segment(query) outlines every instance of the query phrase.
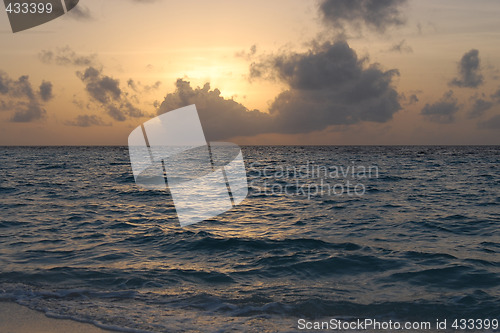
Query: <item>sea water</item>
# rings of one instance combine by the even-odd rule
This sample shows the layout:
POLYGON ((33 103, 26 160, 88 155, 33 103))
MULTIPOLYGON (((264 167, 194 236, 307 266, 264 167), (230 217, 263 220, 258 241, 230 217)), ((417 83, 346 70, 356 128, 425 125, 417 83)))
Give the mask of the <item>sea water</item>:
POLYGON ((143 190, 135 184, 126 147, 0 147, 0 300, 10 300, 59 318, 71 318, 118 330, 135 332, 216 331, 253 332, 298 331, 298 320, 313 321, 368 318, 398 321, 431 321, 461 318, 498 318, 500 314, 500 147, 422 147, 248 146, 243 148, 250 193, 243 203, 218 217, 184 228, 179 226, 174 205, 168 190, 143 190))

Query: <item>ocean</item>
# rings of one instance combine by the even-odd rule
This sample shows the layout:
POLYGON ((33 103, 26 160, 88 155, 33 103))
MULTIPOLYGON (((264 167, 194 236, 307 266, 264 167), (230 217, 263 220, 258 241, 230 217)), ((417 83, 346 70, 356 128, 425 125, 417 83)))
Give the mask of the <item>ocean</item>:
POLYGON ((239 205, 215 218, 183 228, 179 226, 174 205, 168 191, 142 189, 135 184, 126 147, 0 147, 0 300, 13 301, 57 318, 68 318, 126 332, 300 332, 299 321, 308 322, 370 318, 381 321, 425 321, 448 320, 448 329, 455 319, 499 319, 500 312, 500 146, 243 146, 242 150, 250 187, 248 197, 239 205))

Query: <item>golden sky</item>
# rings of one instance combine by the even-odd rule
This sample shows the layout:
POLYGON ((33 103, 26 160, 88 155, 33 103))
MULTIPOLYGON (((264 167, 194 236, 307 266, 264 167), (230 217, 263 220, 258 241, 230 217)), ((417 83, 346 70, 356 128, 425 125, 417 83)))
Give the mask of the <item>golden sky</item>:
POLYGON ((160 113, 193 102, 209 121, 206 129, 211 137, 243 144, 324 144, 339 145, 362 144, 500 144, 500 2, 496 0, 453 0, 439 1, 417 0, 391 0, 384 9, 377 0, 292 0, 256 1, 82 0, 75 9, 62 17, 25 31, 12 34, 6 12, 0 13, 0 145, 126 145, 128 134, 138 125, 160 113), (211 124, 221 122, 227 131, 211 124))

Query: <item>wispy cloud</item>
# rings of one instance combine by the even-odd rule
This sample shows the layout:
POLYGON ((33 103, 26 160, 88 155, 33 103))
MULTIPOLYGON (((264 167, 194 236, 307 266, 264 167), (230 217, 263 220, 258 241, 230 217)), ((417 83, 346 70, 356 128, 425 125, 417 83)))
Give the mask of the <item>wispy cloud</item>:
POLYGON ((394 44, 390 47, 388 51, 391 52, 408 53, 412 53, 413 51, 412 47, 407 44, 406 40, 403 40, 398 43, 394 44))
POLYGON ((149 92, 158 90, 162 84, 161 81, 157 81, 153 84, 149 85, 145 85, 138 81, 131 79, 130 78, 127 82, 128 87, 130 87, 134 92, 139 93, 149 93, 149 92))
POLYGON ((97 59, 97 55, 93 54, 89 55, 80 55, 78 54, 68 46, 59 48, 54 51, 50 50, 43 50, 37 54, 40 61, 46 64, 53 64, 63 66, 96 66, 98 63, 97 59))

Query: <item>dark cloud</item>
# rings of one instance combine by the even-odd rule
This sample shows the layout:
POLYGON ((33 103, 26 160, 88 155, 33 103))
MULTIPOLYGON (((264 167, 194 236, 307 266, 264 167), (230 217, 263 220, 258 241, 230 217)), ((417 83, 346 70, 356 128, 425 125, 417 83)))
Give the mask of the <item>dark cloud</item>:
POLYGON ((413 49, 407 44, 406 40, 403 40, 393 45, 392 46, 388 51, 391 52, 397 52, 401 53, 405 52, 408 53, 412 53, 413 51, 413 49))
POLYGON ((102 120, 101 117, 99 117, 95 115, 78 115, 75 119, 71 121, 67 121, 65 124, 69 126, 85 127, 96 126, 111 126, 111 123, 107 123, 102 120))
POLYGON ((272 78, 276 77, 290 85, 294 89, 314 90, 322 88, 326 86, 335 86, 344 84, 355 77, 359 77, 363 70, 362 66, 365 59, 358 59, 355 51, 344 41, 340 41, 333 44, 327 43, 320 45, 314 45, 312 49, 305 53, 287 53, 270 57, 264 61, 259 63, 253 63, 250 68, 256 68, 259 70, 251 72, 252 78, 272 78))
POLYGON ((139 91, 139 88, 137 84, 133 79, 129 79, 127 82, 127 84, 132 90, 136 92, 139 91))
POLYGON ((225 139, 236 136, 247 136, 267 132, 269 129, 271 118, 268 114, 260 112, 256 110, 251 111, 241 104, 231 99, 225 99, 218 89, 211 90, 208 83, 202 87, 192 88, 189 82, 179 78, 176 83, 176 91, 167 95, 156 113, 161 114, 191 104, 196 104, 197 109, 204 129, 207 140, 212 141, 225 139))
POLYGON ((451 123, 455 120, 454 115, 459 111, 460 107, 457 100, 454 96, 452 91, 450 90, 437 102, 433 104, 426 104, 422 110, 421 109, 421 114, 431 121, 444 124, 451 123))
POLYGON ((128 101, 124 101, 121 105, 121 108, 125 114, 129 116, 134 118, 138 118, 146 116, 146 114, 138 108, 133 105, 129 102, 128 101))
POLYGON ((0 70, 0 100, 0 111, 15 111, 14 115, 9 119, 13 122, 30 122, 40 120, 45 118, 47 111, 42 107, 42 102, 47 101, 52 98, 52 82, 43 81, 41 85, 38 94, 35 94, 34 90, 28 76, 26 75, 21 76, 16 80, 10 78, 8 74, 0 70))
POLYGON ((498 114, 483 122, 480 122, 478 125, 479 128, 484 129, 499 130, 500 128, 500 114, 498 114))
POLYGON ((47 101, 53 98, 53 95, 52 90, 53 86, 51 82, 43 81, 39 88, 39 94, 41 98, 43 101, 47 101))
POLYGON ((321 0, 319 7, 324 22, 336 28, 345 30, 345 26, 349 25, 359 29, 364 26, 370 29, 374 29, 380 33, 384 33, 388 27, 395 26, 399 26, 405 24, 405 19, 401 13, 402 7, 406 4, 407 0, 321 0))
MULTIPOLYGON (((85 85, 85 89, 93 101, 98 102, 110 117, 117 121, 125 121, 128 117, 137 118, 148 116, 142 111, 131 103, 127 95, 120 86, 119 80, 103 74, 102 69, 98 69, 94 67, 89 67, 82 71, 78 71, 76 74, 85 85)), ((128 86, 136 87, 133 80, 128 80, 128 86)))
POLYGON ((38 55, 39 60, 46 64, 54 64, 64 66, 97 66, 97 59, 96 55, 89 55, 83 56, 78 54, 67 46, 62 48, 58 48, 56 51, 48 50, 42 50, 38 55))
POLYGON ((364 121, 384 122, 390 120, 395 112, 401 109, 398 94, 392 85, 392 79, 399 74, 396 70, 383 71, 378 64, 366 65, 366 59, 360 59, 345 41, 317 45, 305 53, 282 54, 270 57, 261 64, 253 64, 259 68, 259 77, 273 77, 287 84, 290 88, 278 95, 272 103, 268 113, 248 109, 243 105, 231 99, 224 99, 218 89, 211 90, 209 84, 193 89, 189 82, 179 79, 176 84, 177 88, 174 93, 168 94, 158 110, 159 114, 190 104, 196 104, 206 133, 209 140, 219 140, 237 136, 247 136, 262 133, 307 133, 324 129, 332 125, 358 123, 364 121))
POLYGON ((124 110, 121 109, 115 105, 110 104, 112 105, 106 105, 107 110, 107 114, 115 120, 121 122, 126 120, 127 119, 124 110))
POLYGON ((42 108, 41 104, 34 102, 30 102, 28 103, 22 102, 17 104, 17 111, 10 120, 13 122, 31 122, 35 121, 40 120, 46 117, 46 110, 42 108))
POLYGON ((119 81, 108 76, 102 75, 102 71, 97 69, 93 67, 89 67, 83 72, 77 72, 77 76, 86 84, 86 90, 91 97, 103 104, 106 104, 113 100, 117 101, 121 99, 122 92, 119 86, 119 81))
POLYGON ((476 88, 483 84, 483 76, 480 72, 481 70, 480 65, 479 50, 473 49, 463 55, 458 66, 458 78, 454 78, 450 83, 450 85, 459 87, 463 87, 476 88))
POLYGON ((344 41, 313 46, 307 53, 298 53, 288 54, 272 57, 267 63, 267 71, 274 72, 277 77, 290 86, 289 90, 280 94, 271 105, 270 112, 276 119, 280 132, 287 133, 295 133, 306 132, 323 129, 330 125, 345 124, 352 124, 364 121, 384 122, 390 120, 395 112, 401 109, 398 94, 392 85, 392 79, 400 74, 394 69, 383 71, 378 64, 367 65, 365 58, 359 59, 353 49, 344 41))
POLYGON ((7 74, 3 73, 4 75, 0 74, 0 93, 9 95, 12 97, 21 99, 26 98, 30 100, 35 100, 35 95, 32 86, 29 80, 29 76, 25 75, 21 76, 15 81, 9 78, 7 74))
POLYGON ((471 118, 477 118, 481 116, 487 111, 493 107, 494 103, 490 101, 485 100, 481 98, 476 98, 478 99, 475 99, 473 104, 471 108, 468 113, 468 117, 471 118))
MULTIPOLYGON (((135 118, 148 116, 137 107, 132 104, 131 100, 139 103, 137 96, 130 96, 120 85, 119 80, 107 75, 103 74, 103 70, 99 65, 96 55, 80 55, 67 46, 54 51, 50 50, 43 50, 38 55, 39 59, 44 63, 49 64, 54 64, 62 66, 73 66, 85 68, 76 72, 77 77, 85 84, 85 90, 90 97, 91 103, 98 103, 100 108, 105 110, 107 114, 115 120, 120 121, 124 121, 129 117, 135 118)), ((145 93, 156 90, 160 87, 162 82, 158 81, 151 85, 143 85, 139 82, 130 79, 127 86, 135 92, 145 93)), ((40 94, 42 98, 52 98, 51 88, 46 83, 40 90, 40 94)), ((74 100, 73 103, 82 109, 91 109, 89 102, 85 106, 83 102, 74 100)), ((95 124, 91 122, 85 122, 91 125, 95 124)))

